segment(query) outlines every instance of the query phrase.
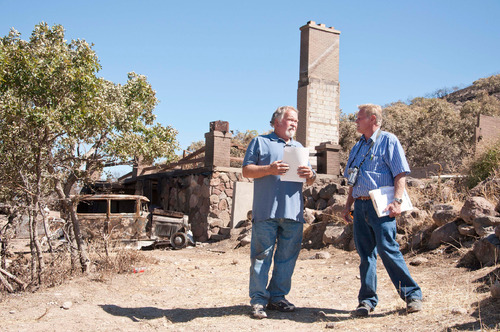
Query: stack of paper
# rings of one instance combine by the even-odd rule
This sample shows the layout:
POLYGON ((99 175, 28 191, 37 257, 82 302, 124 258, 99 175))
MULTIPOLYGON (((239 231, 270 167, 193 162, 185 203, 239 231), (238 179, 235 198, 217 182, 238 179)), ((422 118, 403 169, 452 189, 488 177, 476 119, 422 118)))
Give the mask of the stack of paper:
MULTIPOLYGON (((373 203, 375 209, 377 213, 378 217, 388 216, 390 211, 384 211, 388 205, 394 201, 394 186, 386 186, 373 190, 369 191, 369 194, 373 203)), ((401 206, 401 212, 406 211, 414 209, 409 196, 405 188, 405 190, 402 198, 403 202, 401 206)))
POLYGON ((297 173, 299 166, 308 166, 309 151, 308 148, 301 147, 297 147, 285 146, 282 161, 288 164, 289 170, 283 175, 281 175, 280 179, 281 181, 300 182, 305 182, 306 180, 305 178, 301 178, 297 173))

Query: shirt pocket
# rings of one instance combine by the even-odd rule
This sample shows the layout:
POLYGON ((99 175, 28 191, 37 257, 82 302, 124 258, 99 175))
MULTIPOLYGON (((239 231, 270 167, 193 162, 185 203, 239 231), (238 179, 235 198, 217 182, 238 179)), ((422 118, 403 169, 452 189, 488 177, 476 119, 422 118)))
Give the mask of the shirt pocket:
POLYGON ((389 169, 384 161, 383 156, 374 154, 368 154, 366 158, 363 167, 366 171, 371 172, 381 173, 385 173, 389 171, 389 169))

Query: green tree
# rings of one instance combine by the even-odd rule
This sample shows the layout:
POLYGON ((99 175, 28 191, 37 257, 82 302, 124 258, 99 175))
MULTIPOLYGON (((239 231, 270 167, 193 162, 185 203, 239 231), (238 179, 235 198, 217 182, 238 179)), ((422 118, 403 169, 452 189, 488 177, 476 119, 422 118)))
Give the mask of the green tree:
POLYGON ((496 97, 492 95, 489 95, 486 91, 482 91, 473 99, 465 102, 461 108, 460 113, 463 123, 463 129, 468 137, 469 135, 471 142, 475 132, 475 128, 477 124, 478 115, 500 116, 500 100, 496 97))
POLYGON ((360 133, 357 133, 356 125, 355 121, 357 116, 357 111, 356 113, 346 114, 341 111, 340 117, 339 128, 339 144, 341 147, 340 155, 340 159, 341 167, 345 167, 350 151, 360 137, 360 133))
POLYGON ((470 145, 464 146, 465 142, 470 141, 467 135, 463 130, 463 123, 459 112, 454 105, 441 99, 414 98, 409 105, 399 102, 390 105, 384 109, 384 121, 382 125, 383 129, 393 133, 398 137, 406 152, 407 158, 412 166, 425 166, 436 162, 450 165, 458 163, 464 156, 470 145))
MULTIPOLYGON (((2 161, 0 172, 0 182, 3 196, 13 201, 23 201, 36 226, 36 218, 42 199, 50 192, 55 191, 63 207, 70 217, 83 271, 88 271, 89 261, 79 229, 79 224, 71 194, 76 185, 82 185, 92 182, 105 166, 125 162, 139 155, 148 163, 160 158, 174 159, 177 146, 176 131, 171 127, 155 123, 154 109, 157 104, 155 92, 144 76, 129 72, 127 82, 123 85, 113 83, 97 76, 100 66, 98 59, 91 46, 83 40, 74 40, 68 43, 64 38, 64 29, 60 24, 49 27, 45 22, 36 26, 29 41, 22 40, 19 33, 14 30, 0 40, 0 157, 2 161)), ((43 264, 38 270, 43 271, 43 264)))

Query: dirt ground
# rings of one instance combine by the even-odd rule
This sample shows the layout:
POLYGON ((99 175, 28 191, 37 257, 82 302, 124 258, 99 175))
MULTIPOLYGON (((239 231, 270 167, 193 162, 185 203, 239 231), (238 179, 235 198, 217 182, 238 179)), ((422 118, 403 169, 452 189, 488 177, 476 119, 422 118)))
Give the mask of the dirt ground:
MULTIPOLYGON (((405 313, 405 304, 398 296, 381 264, 379 264, 379 305, 369 318, 354 318, 349 315, 357 304, 357 292, 359 287, 358 260, 356 252, 347 252, 332 248, 321 249, 332 256, 326 259, 315 259, 318 250, 303 250, 297 263, 291 292, 287 298, 298 307, 294 313, 268 312, 268 319, 258 320, 251 318, 248 293, 249 247, 234 249, 234 242, 226 241, 178 250, 163 250, 143 251, 144 255, 156 262, 144 265, 144 272, 120 274, 104 278, 75 278, 62 285, 32 293, 4 295, 0 304, 0 331, 250 331, 273 330, 300 331, 318 331, 332 329, 343 331, 431 331, 496 330, 500 329, 500 300, 492 299, 488 290, 480 280, 493 271, 494 267, 471 271, 456 267, 458 256, 438 250, 417 257, 428 259, 419 266, 409 265, 412 275, 422 287, 424 295, 424 311, 411 314, 405 313)), ((407 263, 411 262, 418 256, 406 255, 407 263)))

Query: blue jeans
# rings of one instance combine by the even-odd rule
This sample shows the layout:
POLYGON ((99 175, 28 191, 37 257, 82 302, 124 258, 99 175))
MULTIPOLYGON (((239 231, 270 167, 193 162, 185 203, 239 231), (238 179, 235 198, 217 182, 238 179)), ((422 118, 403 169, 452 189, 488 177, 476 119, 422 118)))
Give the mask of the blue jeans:
POLYGON ((289 292, 291 288, 291 280, 294 269, 301 247, 303 228, 303 223, 292 220, 284 219, 268 219, 270 220, 253 222, 252 227, 251 250, 251 260, 249 290, 252 305, 257 304, 265 305, 270 302, 276 302, 284 298, 289 292), (268 285, 268 276, 271 264, 273 260, 274 253, 274 265, 271 279, 268 285))
POLYGON ((376 293, 377 285, 376 265, 378 253, 391 280, 403 300, 407 301, 411 299, 422 299, 422 293, 420 288, 412 278, 402 255, 399 249, 399 245, 396 241, 396 220, 388 216, 379 218, 374 210, 372 200, 356 200, 354 206, 354 237, 356 248, 360 257, 360 267, 361 287, 358 296, 359 303, 366 302, 373 308, 378 304, 378 297, 376 293))

